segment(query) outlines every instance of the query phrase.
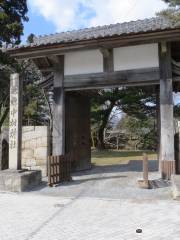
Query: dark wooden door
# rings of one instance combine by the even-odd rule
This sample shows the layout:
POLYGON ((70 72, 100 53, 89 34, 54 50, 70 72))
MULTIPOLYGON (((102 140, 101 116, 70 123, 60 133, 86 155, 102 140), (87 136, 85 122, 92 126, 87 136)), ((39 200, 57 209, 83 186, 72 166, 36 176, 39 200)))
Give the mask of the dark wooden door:
POLYGON ((72 170, 77 171, 81 170, 85 170, 91 168, 91 155, 90 132, 90 101, 89 97, 83 95, 77 94, 69 93, 67 94, 66 95, 66 119, 65 123, 66 129, 65 133, 66 145, 66 153, 71 153, 72 157, 72 170))

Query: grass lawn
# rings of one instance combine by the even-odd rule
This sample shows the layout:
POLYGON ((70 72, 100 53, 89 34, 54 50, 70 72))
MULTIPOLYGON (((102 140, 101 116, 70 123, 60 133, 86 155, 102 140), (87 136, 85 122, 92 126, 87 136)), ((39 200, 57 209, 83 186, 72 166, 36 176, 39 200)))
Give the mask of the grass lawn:
POLYGON ((127 163, 131 160, 142 160, 142 157, 143 153, 147 153, 148 155, 149 160, 157 160, 157 155, 155 152, 147 151, 126 151, 108 150, 99 151, 95 150, 92 150, 92 163, 96 165, 102 166, 103 165, 114 165, 127 163))

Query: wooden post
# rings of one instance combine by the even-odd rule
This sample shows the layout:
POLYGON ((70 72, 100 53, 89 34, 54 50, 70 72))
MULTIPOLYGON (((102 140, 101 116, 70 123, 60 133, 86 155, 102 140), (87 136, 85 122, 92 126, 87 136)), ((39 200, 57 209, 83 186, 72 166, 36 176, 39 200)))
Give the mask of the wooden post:
POLYGON ((148 158, 147 154, 143 154, 143 177, 144 183, 147 188, 149 187, 148 174, 148 158))
POLYGON ((170 43, 163 42, 159 44, 159 48, 160 70, 160 126, 161 130, 160 133, 161 137, 160 152, 161 170, 162 178, 165 179, 170 179, 171 175, 175 173, 174 144, 174 137, 173 114, 173 97, 172 80, 171 57, 171 47, 170 43))
POLYGON ((10 81, 10 106, 9 127, 9 168, 13 170, 20 170, 21 168, 21 152, 22 132, 22 98, 21 100, 22 94, 22 82, 20 81, 19 74, 15 73, 16 74, 11 74, 10 81))
POLYGON ((161 136, 160 132, 161 130, 160 115, 160 89, 158 85, 156 88, 156 117, 157 133, 157 151, 158 161, 159 171, 161 168, 161 160, 160 162, 161 156, 160 142, 161 136))
POLYGON ((150 183, 148 179, 148 158, 147 154, 144 153, 143 156, 143 180, 138 180, 138 184, 140 188, 149 189, 150 187, 150 183))
POLYGON ((103 49, 102 47, 101 52, 103 56, 103 68, 104 72, 113 72, 114 70, 113 54, 113 49, 103 49))
POLYGON ((64 56, 59 56, 57 60, 57 64, 54 71, 54 95, 53 114, 53 155, 56 156, 64 155, 65 151, 65 102, 64 83, 64 56))

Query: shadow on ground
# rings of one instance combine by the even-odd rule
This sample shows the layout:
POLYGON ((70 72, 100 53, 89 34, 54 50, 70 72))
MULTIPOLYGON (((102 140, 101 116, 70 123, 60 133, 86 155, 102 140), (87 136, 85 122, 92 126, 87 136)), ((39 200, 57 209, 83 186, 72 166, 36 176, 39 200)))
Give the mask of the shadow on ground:
MULTIPOLYGON (((99 182, 108 180, 111 181, 115 181, 115 180, 126 183, 136 176, 140 174, 141 174, 143 168, 142 163, 142 161, 136 160, 132 160, 125 164, 110 165, 102 166, 95 166, 94 164, 90 170, 76 172, 72 174, 73 181, 59 184, 56 186, 72 186, 79 185, 90 182, 94 183, 98 181, 99 182)), ((149 171, 150 173, 157 172, 158 170, 158 161, 154 160, 150 160, 149 163, 149 171)), ((47 179, 44 180, 42 184, 38 187, 34 189, 31 189, 31 191, 37 191, 47 187, 47 179)), ((159 186, 160 184, 155 184, 154 182, 153 186, 155 186, 152 188, 157 188, 157 185, 159 186)))
MULTIPOLYGON (((74 173, 73 172, 73 176, 80 176, 92 174, 107 173, 112 173, 129 172, 142 172, 143 170, 143 168, 142 161, 136 160, 131 160, 126 164, 109 165, 101 166, 97 166, 93 165, 91 170, 82 171, 74 173)), ((149 172, 157 172, 158 170, 158 161, 156 160, 150 160, 149 163, 149 172)))

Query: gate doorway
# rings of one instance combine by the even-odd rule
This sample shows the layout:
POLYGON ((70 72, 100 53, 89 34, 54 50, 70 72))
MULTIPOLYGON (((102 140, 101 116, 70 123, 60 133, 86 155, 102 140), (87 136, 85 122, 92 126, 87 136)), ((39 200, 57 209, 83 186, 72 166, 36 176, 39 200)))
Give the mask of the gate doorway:
MULTIPOLYGON (((158 171, 158 164, 156 151, 159 149, 146 149, 135 147, 139 150, 133 152, 134 148, 128 149, 120 149, 116 150, 117 146, 112 147, 113 144, 106 144, 105 149, 98 150, 97 141, 92 141, 92 124, 91 120, 92 114, 91 110, 92 104, 92 98, 96 95, 99 90, 95 89, 96 90, 82 91, 76 91, 66 92, 66 119, 65 124, 66 130, 65 134, 66 144, 66 154, 71 153, 72 165, 72 172, 80 172, 74 175, 81 175, 90 173, 95 171, 96 173, 100 172, 102 173, 108 171, 121 171, 122 166, 126 168, 126 171, 133 171, 142 172, 142 158, 143 152, 149 153, 150 165, 150 171, 158 171), (96 145, 94 149, 93 142, 96 142, 96 145)), ((156 111, 156 107, 154 107, 154 122, 156 134, 156 142, 159 137, 158 135, 157 126, 158 125, 156 117, 157 115, 156 111)), ((112 128, 113 129, 118 122, 114 122, 112 128)), ((119 144, 121 143, 121 139, 119 139, 119 144)), ((154 145, 158 146, 155 142, 154 145)))

